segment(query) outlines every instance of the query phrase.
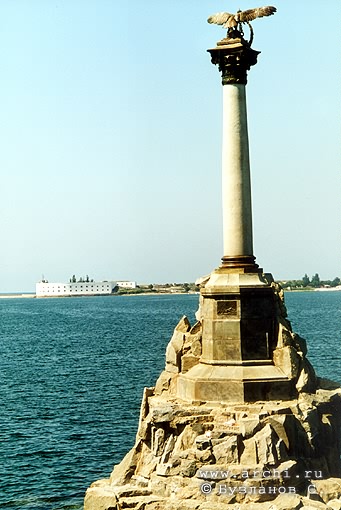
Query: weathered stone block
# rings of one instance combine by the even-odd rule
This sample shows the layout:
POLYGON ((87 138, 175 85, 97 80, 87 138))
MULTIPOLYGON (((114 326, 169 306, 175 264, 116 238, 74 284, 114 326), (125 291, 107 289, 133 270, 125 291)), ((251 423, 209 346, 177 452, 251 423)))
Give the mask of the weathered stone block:
POLYGON ((248 438, 252 436, 258 429, 260 426, 260 422, 259 418, 245 418, 240 420, 239 425, 240 431, 242 435, 244 438, 248 438))
POLYGON ((257 432, 253 438, 256 443, 257 449, 257 455, 260 465, 273 465, 277 462, 276 446, 278 439, 277 435, 268 423, 264 428, 257 432))
POLYGON ((178 351, 175 347, 174 344, 170 343, 167 347, 166 352, 166 363, 169 364, 176 366, 178 368, 180 368, 180 363, 182 351, 181 348, 178 351))
POLYGON ((312 366, 308 360, 305 357, 302 362, 301 369, 296 385, 298 392, 302 392, 313 393, 316 391, 317 383, 315 372, 312 366))
POLYGON ((327 503, 333 499, 337 499, 341 497, 341 478, 331 478, 327 479, 317 480, 312 480, 313 485, 315 485, 317 492, 324 502, 327 503))
POLYGON ((188 353, 187 353, 181 357, 181 373, 185 373, 189 370, 194 366, 199 363, 200 358, 199 356, 195 356, 190 352, 188 353))
POLYGON ((135 472, 136 467, 140 458, 140 454, 142 449, 142 441, 139 441, 126 455, 119 465, 115 466, 110 478, 111 485, 116 485, 118 486, 127 484, 135 472))
POLYGON ((216 320, 203 321, 203 328, 203 348, 202 355, 204 359, 213 360, 241 360, 241 345, 240 340, 241 336, 239 320, 231 321, 216 320))
POLYGON ((221 464, 225 463, 226 465, 233 464, 237 464, 239 460, 238 443, 238 436, 229 436, 226 441, 220 443, 213 447, 213 454, 216 460, 216 462, 221 464))
POLYGON ((196 437, 195 441, 196 447, 199 450, 205 450, 209 448, 211 448, 212 445, 210 437, 204 434, 196 437))
POLYGON ((165 445, 163 454, 161 458, 161 463, 167 463, 172 452, 173 451, 176 439, 172 433, 168 438, 165 445))
POLYGON ((169 497, 171 493, 170 487, 168 481, 164 476, 160 476, 155 473, 157 472, 155 472, 151 474, 150 485, 152 491, 154 495, 164 497, 169 497))
POLYGON ((341 510, 341 500, 339 499, 333 499, 329 501, 328 502, 328 506, 330 509, 331 510, 341 510))
POLYGON ((191 448, 195 445, 195 438, 198 436, 198 432, 190 425, 186 425, 184 429, 178 437, 177 437, 173 452, 178 455, 181 451, 186 451, 191 448))
POLYGON ((164 371, 162 371, 156 383, 155 390, 155 395, 160 395, 164 392, 168 392, 170 388, 171 381, 174 376, 170 372, 164 371))
POLYGON ((163 452, 165 444, 165 431, 163 428, 159 427, 160 428, 153 427, 152 430, 152 452, 154 456, 161 456, 163 452))
POLYGON ((305 339, 301 337, 297 334, 296 333, 292 333, 293 344, 297 350, 303 354, 303 356, 306 356, 307 354, 307 343, 305 339))
POLYGON ((310 498, 302 497, 301 496, 302 504, 305 506, 301 506, 302 510, 331 510, 329 507, 329 503, 328 506, 320 500, 315 500, 310 498))
POLYGON ((154 423, 158 423, 169 422, 174 418, 175 414, 175 410, 173 406, 169 405, 166 405, 162 406, 158 406, 152 407, 150 411, 151 415, 151 421, 154 423))
POLYGON ((273 502, 274 508, 277 510, 294 510, 298 509, 302 507, 302 502, 300 496, 297 494, 280 494, 273 502))
POLYGON ((258 459, 256 443, 254 439, 250 438, 243 441, 243 445, 241 454, 240 459, 240 464, 244 466, 256 466, 258 463, 258 459))
POLYGON ((174 366, 180 369, 182 351, 185 340, 185 335, 190 329, 190 324, 187 317, 184 315, 174 330, 172 337, 166 349, 166 365, 169 364, 174 366))
POLYGON ((214 463, 215 462, 215 458, 213 455, 212 451, 209 449, 205 450, 196 450, 195 453, 195 457, 198 461, 203 463, 206 464, 214 463))
POLYGON ((84 507, 88 510, 108 510, 109 508, 112 510, 118 510, 118 499, 114 491, 109 485, 105 487, 91 487, 87 489, 84 503, 84 507))
POLYGON ((180 474, 181 475, 187 477, 193 477, 195 474, 197 470, 197 462, 196 462, 192 460, 187 460, 185 459, 181 461, 180 474))
MULTIPOLYGON (((181 365, 179 360, 179 366, 176 366, 168 362, 166 362, 165 367, 165 372, 170 373, 173 377, 180 372, 180 367, 181 365)), ((180 359, 181 361, 181 358, 180 359)))
POLYGON ((279 321, 278 330, 278 341, 277 348, 281 348, 287 346, 291 346, 293 342, 292 332, 290 331, 286 322, 281 320, 279 321))
POLYGON ((284 347, 275 349, 273 353, 273 358, 275 365, 279 367, 289 379, 293 379, 297 377, 298 373, 300 367, 301 359, 297 352, 295 348, 291 346, 286 346, 284 347))

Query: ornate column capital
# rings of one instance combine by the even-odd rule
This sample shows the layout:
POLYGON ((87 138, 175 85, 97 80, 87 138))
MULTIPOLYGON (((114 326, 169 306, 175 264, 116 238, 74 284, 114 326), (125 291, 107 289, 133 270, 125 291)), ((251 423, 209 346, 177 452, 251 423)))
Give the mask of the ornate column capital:
POLYGON ((247 72, 251 67, 257 63, 257 57, 260 52, 252 49, 249 43, 242 38, 243 37, 228 37, 218 42, 216 48, 206 50, 211 54, 211 59, 212 63, 219 66, 219 70, 222 74, 222 84, 242 84, 246 85, 247 81, 247 72))

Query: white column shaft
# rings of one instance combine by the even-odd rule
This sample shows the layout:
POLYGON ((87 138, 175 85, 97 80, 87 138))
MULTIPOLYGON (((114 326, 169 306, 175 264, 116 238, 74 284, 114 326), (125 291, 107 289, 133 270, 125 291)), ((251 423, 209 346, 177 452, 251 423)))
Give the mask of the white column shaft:
POLYGON ((223 86, 223 144, 222 167, 223 209, 223 222, 224 256, 253 255, 252 222, 251 192, 248 135, 245 85, 239 84, 229 84, 223 86))

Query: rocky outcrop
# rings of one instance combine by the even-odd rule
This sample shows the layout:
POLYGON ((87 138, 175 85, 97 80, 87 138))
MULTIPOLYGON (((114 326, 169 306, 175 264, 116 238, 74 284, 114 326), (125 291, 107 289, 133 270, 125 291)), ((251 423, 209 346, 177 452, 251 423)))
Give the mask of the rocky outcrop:
POLYGON ((318 388, 315 394, 301 393, 297 400, 228 405, 188 404, 161 394, 156 395, 153 389, 145 389, 135 446, 114 470, 110 479, 97 482, 88 489, 85 501, 85 510, 117 510, 132 508, 141 510, 180 509, 217 510, 221 508, 259 509, 328 508, 341 508, 341 475, 339 437, 341 404, 341 390, 318 388))
POLYGON ((134 447, 114 469, 110 478, 96 482, 86 491, 85 510, 121 510, 125 509, 146 510, 218 510, 222 508, 238 510, 267 510, 318 509, 341 510, 341 468, 340 459, 341 389, 332 382, 318 379, 306 356, 306 341, 293 332, 287 319, 282 290, 273 283, 277 313, 277 338, 271 353, 273 364, 281 370, 296 388, 296 396, 287 399, 250 402, 184 402, 177 397, 177 379, 199 363, 202 349, 202 321, 199 307, 196 324, 192 327, 186 317, 181 318, 167 347, 165 368, 158 379, 155 388, 145 388, 142 401, 139 424, 134 447))

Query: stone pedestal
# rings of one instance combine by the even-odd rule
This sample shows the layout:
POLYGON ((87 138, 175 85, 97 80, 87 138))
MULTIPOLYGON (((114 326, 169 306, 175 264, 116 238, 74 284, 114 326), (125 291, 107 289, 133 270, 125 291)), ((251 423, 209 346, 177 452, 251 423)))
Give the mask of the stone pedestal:
POLYGON ((280 317, 285 318, 279 307, 279 294, 271 276, 257 272, 245 273, 240 270, 222 267, 213 272, 201 292, 200 309, 198 315, 202 324, 202 352, 199 363, 184 374, 180 374, 177 384, 177 397, 187 401, 250 402, 258 400, 285 399, 297 396, 293 378, 288 376, 288 371, 292 373, 291 360, 287 360, 287 368, 276 362, 277 358, 274 354, 279 345, 280 317))

